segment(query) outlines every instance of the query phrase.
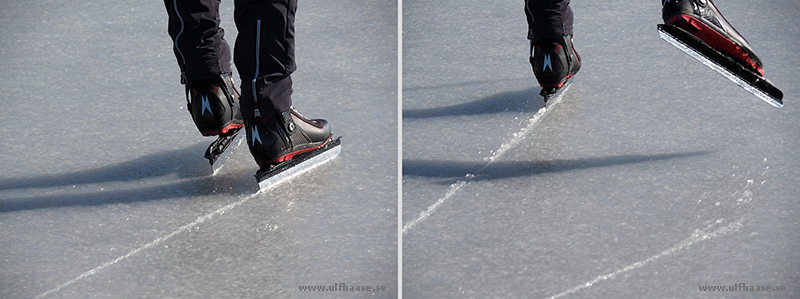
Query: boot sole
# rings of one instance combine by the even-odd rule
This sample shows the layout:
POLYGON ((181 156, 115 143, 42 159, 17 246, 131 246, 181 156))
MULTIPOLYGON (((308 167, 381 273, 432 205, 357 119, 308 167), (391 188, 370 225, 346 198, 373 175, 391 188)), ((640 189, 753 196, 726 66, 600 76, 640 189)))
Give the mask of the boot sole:
POLYGON ((259 167, 263 167, 272 165, 276 165, 290 160, 294 158, 295 156, 310 152, 314 150, 327 145, 332 139, 332 135, 330 135, 324 142, 318 145, 314 146, 310 148, 300 150, 283 155, 279 157, 268 162, 259 162, 257 163, 259 167))
POLYGON ((245 125, 242 123, 231 123, 219 130, 202 132, 200 133, 204 136, 213 136, 221 134, 227 134, 229 131, 239 129, 243 127, 245 125))

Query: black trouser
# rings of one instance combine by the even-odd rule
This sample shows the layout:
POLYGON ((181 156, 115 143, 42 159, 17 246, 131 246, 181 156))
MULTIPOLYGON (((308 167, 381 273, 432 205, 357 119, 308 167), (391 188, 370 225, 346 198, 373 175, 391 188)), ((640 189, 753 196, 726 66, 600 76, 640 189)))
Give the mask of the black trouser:
MULTIPOLYGON (((235 0, 234 20, 239 32, 236 41, 234 60, 242 82, 240 102, 243 118, 253 118, 257 108, 262 117, 288 110, 291 105, 292 82, 290 75, 296 69, 294 50, 294 18, 298 0, 275 0, 255 1, 235 0)), ((173 40, 173 48, 182 73, 182 83, 189 84, 200 80, 214 77, 222 73, 231 73, 231 50, 224 38, 224 30, 220 27, 219 0, 200 0, 192 1, 164 0, 169 17, 168 31, 173 40)))
POLYGON ((528 38, 535 42, 541 39, 555 38, 559 38, 564 35, 573 35, 573 13, 569 5, 570 0, 526 0, 525 5, 525 11, 529 27, 528 38))

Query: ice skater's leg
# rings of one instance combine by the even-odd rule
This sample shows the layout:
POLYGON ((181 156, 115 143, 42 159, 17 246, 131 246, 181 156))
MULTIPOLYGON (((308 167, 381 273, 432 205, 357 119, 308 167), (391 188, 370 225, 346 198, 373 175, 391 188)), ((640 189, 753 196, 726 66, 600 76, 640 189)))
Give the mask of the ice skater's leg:
POLYGON ((580 57, 574 48, 572 39, 573 33, 573 22, 574 16, 569 4, 570 0, 526 0, 525 11, 528 23, 528 39, 530 39, 530 61, 534 73, 544 93, 549 93, 561 87, 567 79, 579 71, 581 64, 580 57))
POLYGON ((188 109, 200 133, 205 136, 224 134, 232 130, 237 130, 244 124, 239 111, 238 94, 231 78, 231 50, 224 38, 224 30, 220 27, 219 0, 182 1, 174 0, 164 0, 169 19, 168 32, 173 42, 173 50, 181 71, 181 82, 185 85, 188 109))
POLYGON ((298 0, 268 1, 242 1, 235 1, 235 20, 239 33, 237 40, 234 60, 242 80, 242 113, 245 117, 247 140, 250 151, 257 163, 263 167, 280 163, 291 159, 295 156, 311 151, 324 145, 331 140, 331 130, 326 121, 321 119, 308 119, 292 108, 292 84, 291 75, 296 69, 294 50, 294 19, 298 0))

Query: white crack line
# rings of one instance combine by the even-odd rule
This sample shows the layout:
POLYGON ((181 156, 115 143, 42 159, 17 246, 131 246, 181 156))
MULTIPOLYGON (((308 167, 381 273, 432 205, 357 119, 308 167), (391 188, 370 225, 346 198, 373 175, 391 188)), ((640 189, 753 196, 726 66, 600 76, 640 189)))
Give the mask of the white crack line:
POLYGON ((432 214, 443 204, 461 189, 474 179, 476 176, 487 168, 495 161, 508 151, 516 146, 530 134, 538 123, 540 123, 548 110, 548 106, 552 107, 561 102, 564 94, 570 85, 565 85, 561 94, 552 98, 550 103, 539 109, 532 117, 528 119, 528 124, 517 133, 513 135, 510 139, 500 145, 500 147, 489 157, 483 159, 488 162, 473 174, 466 174, 464 179, 452 184, 445 194, 435 202, 419 214, 419 216, 407 222, 402 229, 402 233, 405 234, 412 228, 427 218, 432 214))
POLYGON ((725 219, 719 219, 703 230, 697 229, 691 236, 671 247, 642 261, 636 262, 618 270, 605 274, 597 276, 592 280, 569 289, 563 292, 548 298, 553 299, 560 298, 590 287, 600 282, 611 279, 615 279, 619 275, 642 267, 661 258, 669 256, 686 249, 699 242, 725 235, 737 232, 741 229, 743 218, 716 229, 713 229, 715 225, 723 223, 725 219))
POLYGON ((71 280, 57 286, 35 297, 36 298, 42 298, 58 291, 81 280, 96 274, 108 267, 137 254, 143 250, 153 247, 162 243, 173 237, 209 220, 216 216, 221 215, 230 210, 244 203, 258 194, 254 194, 204 215, 198 218, 194 221, 188 224, 182 226, 176 230, 168 234, 155 239, 141 247, 135 249, 122 256, 118 257, 84 273, 71 280))

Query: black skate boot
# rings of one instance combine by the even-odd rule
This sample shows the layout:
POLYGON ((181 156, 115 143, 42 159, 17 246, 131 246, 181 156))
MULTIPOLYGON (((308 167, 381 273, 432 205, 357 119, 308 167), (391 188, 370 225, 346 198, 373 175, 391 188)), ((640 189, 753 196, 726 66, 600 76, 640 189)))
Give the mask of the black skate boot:
POLYGON ((762 62, 748 43, 730 24, 722 15, 711 0, 663 0, 662 17, 666 25, 674 25, 690 33, 715 50, 732 58, 744 66, 763 76, 762 62))
POLYGON ((188 109, 198 129, 203 136, 210 136, 224 134, 229 134, 238 131, 243 125, 243 120, 241 116, 239 105, 239 94, 235 87, 230 74, 223 74, 215 78, 197 81, 187 85, 187 101, 188 109))
POLYGON ((330 142, 332 137, 330 127, 326 121, 321 119, 308 119, 292 108, 279 114, 260 118, 246 120, 246 133, 248 145, 255 160, 262 169, 288 161, 294 157, 314 150, 323 146, 330 142))
POLYGON ((551 94, 563 86, 567 79, 571 77, 579 71, 581 66, 581 61, 580 57, 573 47, 572 36, 568 35, 559 40, 553 39, 543 39, 535 42, 531 42, 530 62, 534 73, 539 83, 542 88, 541 95, 551 94))
POLYGON ((218 136, 208 147, 204 156, 209 162, 212 168, 212 174, 217 172, 226 160, 230 157, 230 153, 241 144, 241 139, 235 139, 244 123, 240 112, 238 91, 235 87, 230 74, 222 74, 214 78, 197 81, 187 85, 186 93, 188 109, 198 129, 203 136, 218 136))

